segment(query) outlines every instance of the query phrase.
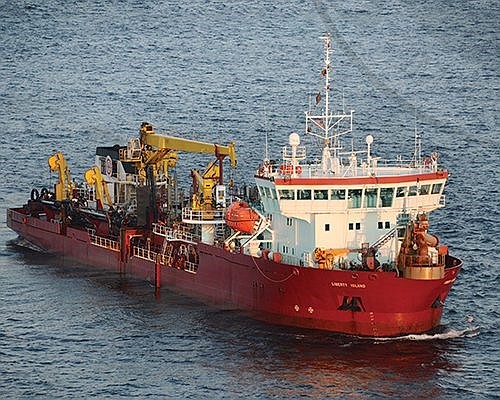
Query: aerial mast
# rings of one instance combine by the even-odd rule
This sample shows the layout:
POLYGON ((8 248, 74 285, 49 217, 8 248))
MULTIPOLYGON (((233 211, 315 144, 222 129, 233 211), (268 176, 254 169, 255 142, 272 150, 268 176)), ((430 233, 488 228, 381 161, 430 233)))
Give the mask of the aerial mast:
POLYGON ((321 37, 321 39, 325 40, 325 65, 322 72, 325 78, 325 101, 324 122, 325 142, 325 146, 328 146, 330 138, 329 135, 330 122, 329 119, 330 115, 329 110, 329 101, 330 79, 330 61, 331 43, 330 34, 328 33, 326 37, 321 37))

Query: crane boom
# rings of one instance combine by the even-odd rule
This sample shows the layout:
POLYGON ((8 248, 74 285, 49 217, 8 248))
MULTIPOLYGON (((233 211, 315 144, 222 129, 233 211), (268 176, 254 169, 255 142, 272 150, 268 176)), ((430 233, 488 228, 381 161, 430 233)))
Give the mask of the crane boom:
POLYGON ((73 195, 73 190, 75 186, 71 180, 70 173, 66 160, 60 151, 52 155, 48 160, 48 164, 52 172, 58 172, 59 180, 55 185, 56 200, 59 201, 71 199, 73 195))
POLYGON ((233 141, 226 146, 187 139, 158 134, 154 133, 153 127, 149 124, 144 124, 141 128, 141 139, 143 143, 157 149, 168 149, 176 151, 181 151, 197 153, 213 154, 218 158, 229 157, 233 168, 236 168, 237 162, 237 158, 233 141))
POLYGON ((156 134, 151 134, 146 136, 145 143, 159 149, 166 148, 177 151, 194 152, 198 153, 213 154, 217 157, 222 156, 222 157, 229 156, 233 168, 236 168, 237 160, 235 149, 233 141, 227 146, 208 143, 186 139, 156 134))
POLYGON ((102 175, 98 166, 94 166, 85 172, 84 176, 88 184, 95 187, 96 198, 97 202, 97 208, 101 210, 103 209, 104 202, 105 198, 107 203, 111 208, 113 206, 112 202, 107 186, 107 184, 102 175))

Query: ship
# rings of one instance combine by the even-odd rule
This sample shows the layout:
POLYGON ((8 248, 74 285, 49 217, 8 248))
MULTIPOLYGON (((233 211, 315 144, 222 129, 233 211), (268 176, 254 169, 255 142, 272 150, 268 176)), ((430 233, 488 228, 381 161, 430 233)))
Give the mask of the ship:
POLYGON ((331 39, 329 33, 321 38, 324 51, 319 77, 321 90, 311 97, 309 110, 305 112, 305 128, 302 134, 292 132, 275 158, 269 157, 267 147, 262 161, 256 165, 252 183, 238 188, 228 174, 237 164, 235 142, 222 145, 158 133, 150 123, 142 123, 138 134, 123 145, 96 147, 95 165, 86 171, 80 184, 72 178, 65 156, 59 151, 48 158, 49 169, 58 175, 58 181, 50 188, 33 188, 25 205, 7 209, 7 225, 34 248, 91 266, 146 280, 158 290, 165 288, 190 296, 217 307, 241 310, 244 314, 267 323, 367 337, 390 337, 431 331, 440 325, 445 302, 462 266, 462 261, 450 255, 447 247, 429 230, 431 213, 445 205, 444 188, 450 173, 439 165, 437 151, 423 156, 421 137, 415 130, 415 152, 406 159, 385 160, 373 154, 374 137, 368 134, 361 150, 344 149, 343 143, 353 130, 353 111, 346 112, 331 101, 332 49, 331 39), (206 166, 184 172, 187 178, 179 179, 178 158, 186 153, 191 157, 209 157, 206 166), (305 139, 312 140, 313 145, 304 145, 305 139))

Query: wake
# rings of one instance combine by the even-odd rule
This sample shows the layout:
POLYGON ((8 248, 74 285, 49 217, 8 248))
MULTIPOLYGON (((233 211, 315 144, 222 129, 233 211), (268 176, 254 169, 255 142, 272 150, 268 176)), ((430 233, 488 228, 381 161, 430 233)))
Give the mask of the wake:
POLYGON ((438 340, 446 340, 464 337, 471 338, 480 335, 479 326, 474 326, 459 330, 451 329, 445 332, 433 334, 411 334, 403 336, 396 337, 378 338, 374 339, 378 342, 408 340, 415 341, 438 340))

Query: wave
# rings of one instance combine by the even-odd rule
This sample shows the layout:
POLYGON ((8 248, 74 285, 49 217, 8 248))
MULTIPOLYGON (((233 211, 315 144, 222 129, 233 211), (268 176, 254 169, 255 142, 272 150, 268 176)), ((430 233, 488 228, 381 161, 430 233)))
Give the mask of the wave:
POLYGON ((441 333, 429 334, 424 333, 422 334, 412 334, 396 337, 384 337, 374 339, 378 342, 409 340, 412 341, 440 340, 445 340, 459 338, 463 337, 470 338, 480 335, 479 326, 474 326, 459 330, 451 329, 441 333))

